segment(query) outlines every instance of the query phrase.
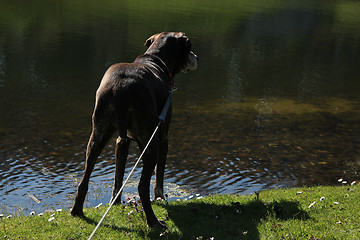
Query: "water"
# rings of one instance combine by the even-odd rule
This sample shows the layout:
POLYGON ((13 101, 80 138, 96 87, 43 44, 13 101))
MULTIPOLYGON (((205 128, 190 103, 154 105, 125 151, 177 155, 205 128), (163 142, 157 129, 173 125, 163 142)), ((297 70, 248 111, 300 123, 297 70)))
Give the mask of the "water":
MULTIPOLYGON (((96 89, 105 70, 113 63, 131 61, 145 51, 144 42, 152 34, 163 31, 183 31, 192 39, 194 51, 200 58, 198 71, 176 76, 176 84, 179 89, 174 96, 174 107, 166 172, 166 189, 172 199, 183 198, 191 194, 252 193, 263 189, 320 184, 335 185, 340 177, 350 181, 359 180, 360 160, 360 80, 360 38, 359 23, 360 3, 352 1, 262 1, 180 1, 108 1, 104 4, 93 1, 47 1, 1 1, 0 7, 0 201, 2 214, 24 209, 23 212, 38 211, 54 208, 67 208, 72 205, 76 187, 83 173, 85 150, 91 127, 91 117, 96 89), (42 201, 39 205, 29 198, 28 193, 33 194, 42 201)), ((110 200, 114 166, 114 141, 111 141, 102 154, 92 176, 87 206, 93 206, 110 200)), ((137 193, 136 184, 141 172, 138 168, 125 191, 128 195, 137 193)), ((130 152, 129 169, 140 153, 134 144, 130 152)))

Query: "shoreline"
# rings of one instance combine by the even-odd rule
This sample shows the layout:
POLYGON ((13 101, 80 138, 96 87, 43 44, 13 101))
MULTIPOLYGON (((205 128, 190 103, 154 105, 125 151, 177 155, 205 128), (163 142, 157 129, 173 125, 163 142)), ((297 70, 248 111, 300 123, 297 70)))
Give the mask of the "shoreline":
MULTIPOLYGON (((270 239, 327 239, 331 238, 340 239, 360 239, 360 216, 359 181, 352 184, 348 183, 341 186, 320 186, 265 190, 251 195, 210 195, 204 198, 166 202, 158 201, 152 203, 156 215, 167 224, 167 231, 160 233, 147 227, 141 206, 136 203, 138 199, 131 199, 124 205, 114 206, 105 220, 104 225, 100 227, 94 239, 108 239, 112 238, 131 239, 158 239, 161 234, 166 239, 270 239)), ((68 210, 58 211, 41 215, 10 217, 2 216, 0 222, 0 237, 5 236, 10 239, 31 237, 36 238, 49 239, 55 237, 59 239, 85 239, 90 235, 96 224, 100 219, 107 206, 103 205, 84 209, 87 218, 83 219, 71 217, 68 210)))

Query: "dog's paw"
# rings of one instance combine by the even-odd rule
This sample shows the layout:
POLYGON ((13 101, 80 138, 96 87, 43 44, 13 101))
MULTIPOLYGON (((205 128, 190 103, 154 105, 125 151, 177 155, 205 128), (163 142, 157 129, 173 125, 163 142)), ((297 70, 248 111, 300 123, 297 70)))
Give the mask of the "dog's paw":
POLYGON ((150 228, 159 230, 163 231, 167 229, 166 223, 164 221, 160 220, 157 220, 151 223, 148 223, 148 225, 150 228))
POLYGON ((155 189, 154 191, 155 195, 155 198, 153 199, 158 200, 165 200, 164 193, 163 195, 163 190, 159 189, 155 189))
POLYGON ((165 201, 165 198, 161 197, 157 197, 153 200, 156 201, 165 201))
MULTIPOLYGON (((113 204, 114 205, 120 205, 121 203, 121 196, 119 196, 113 204)), ((112 203, 114 201, 114 197, 112 197, 109 203, 112 203)))
POLYGON ((81 210, 73 209, 71 211, 71 215, 75 217, 85 218, 83 217, 85 217, 84 213, 82 209, 81 210))

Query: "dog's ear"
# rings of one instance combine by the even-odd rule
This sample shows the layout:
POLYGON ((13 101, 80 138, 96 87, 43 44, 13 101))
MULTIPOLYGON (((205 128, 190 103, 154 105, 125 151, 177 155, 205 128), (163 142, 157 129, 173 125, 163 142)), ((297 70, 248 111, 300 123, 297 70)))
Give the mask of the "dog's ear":
POLYGON ((159 32, 158 34, 156 34, 152 36, 147 39, 144 45, 147 47, 150 47, 153 42, 156 41, 160 34, 159 32))

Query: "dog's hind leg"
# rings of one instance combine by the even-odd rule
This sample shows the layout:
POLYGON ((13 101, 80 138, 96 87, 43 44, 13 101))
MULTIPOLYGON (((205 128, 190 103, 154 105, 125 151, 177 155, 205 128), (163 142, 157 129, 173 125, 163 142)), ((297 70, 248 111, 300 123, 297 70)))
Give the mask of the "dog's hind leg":
POLYGON ((100 153, 108 141, 114 133, 115 129, 110 123, 109 116, 106 116, 103 109, 98 109, 96 108, 93 115, 93 127, 91 135, 87 146, 85 170, 81 181, 78 187, 74 205, 70 213, 74 216, 84 216, 83 210, 83 206, 88 189, 89 180, 97 159, 100 153))
MULTIPOLYGON (((125 170, 126 162, 130 145, 131 139, 129 138, 125 135, 125 137, 118 137, 116 141, 115 158, 116 163, 115 176, 114 186, 111 200, 109 201, 111 202, 113 201, 118 193, 118 192, 122 186, 123 179, 125 170)), ((117 199, 116 199, 114 203, 117 204, 121 203, 121 193, 117 199)))
POLYGON ((115 200, 114 205, 121 203, 121 194, 115 199, 115 198, 122 186, 123 179, 126 165, 126 162, 128 155, 131 139, 127 135, 127 120, 128 108, 129 104, 128 101, 128 97, 126 93, 122 93, 117 95, 115 102, 115 112, 117 121, 118 129, 119 136, 116 141, 115 156, 115 174, 114 185, 113 189, 112 196, 110 203, 115 200))

